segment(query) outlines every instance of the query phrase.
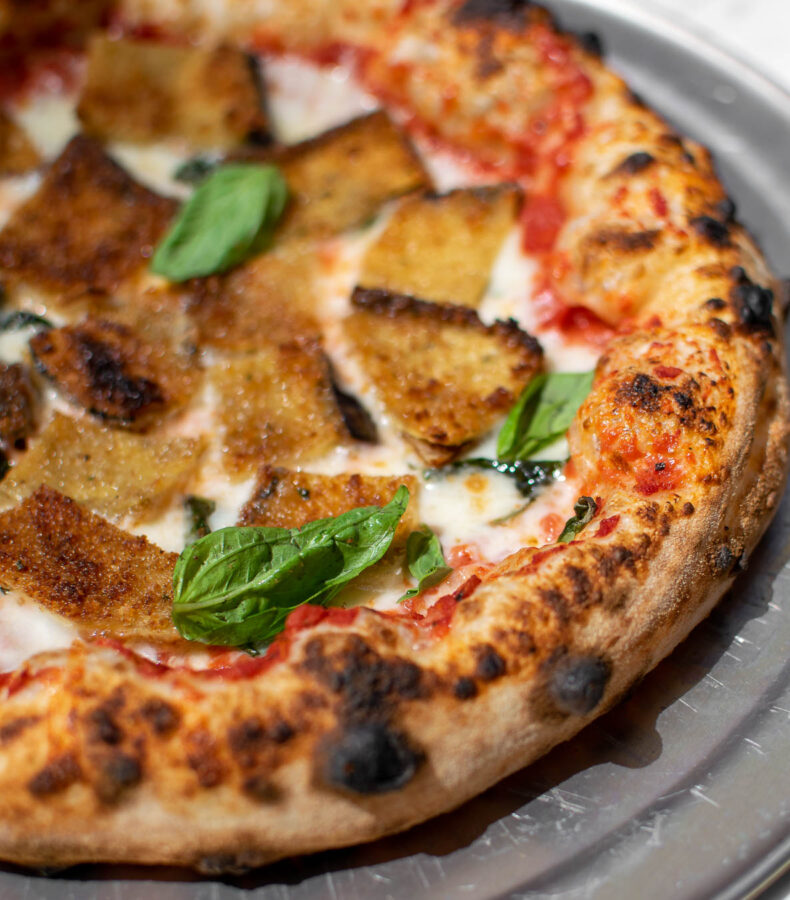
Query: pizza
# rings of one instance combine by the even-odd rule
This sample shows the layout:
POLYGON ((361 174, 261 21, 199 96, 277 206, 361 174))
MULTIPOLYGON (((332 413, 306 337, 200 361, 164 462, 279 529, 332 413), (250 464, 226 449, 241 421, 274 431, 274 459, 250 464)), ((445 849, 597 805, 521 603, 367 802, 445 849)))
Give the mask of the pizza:
POLYGON ((0 360, 0 858, 25 865, 59 866, 88 861, 184 865, 209 873, 245 870, 282 857, 372 840, 453 808, 567 739, 619 700, 707 614, 746 564, 781 497, 787 469, 788 407, 777 283, 718 179, 708 150, 676 132, 605 66, 596 37, 569 33, 545 10, 524 0, 307 0, 207 3, 190 0, 23 4, 0 3, 4 110, 0 124, 0 360))

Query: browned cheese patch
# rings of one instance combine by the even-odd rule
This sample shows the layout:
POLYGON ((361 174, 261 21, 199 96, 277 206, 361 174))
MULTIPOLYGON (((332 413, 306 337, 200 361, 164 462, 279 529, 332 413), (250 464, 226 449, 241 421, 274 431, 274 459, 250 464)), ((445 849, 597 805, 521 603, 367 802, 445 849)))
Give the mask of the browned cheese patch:
POLYGON ((38 166, 40 162, 40 157, 24 130, 11 119, 6 113, 0 111, 0 175, 17 175, 22 174, 38 166))
POLYGON ((413 295, 431 301, 477 307, 487 287, 492 266, 504 239, 514 223, 520 199, 519 189, 508 185, 492 187, 461 189, 442 195, 428 194, 406 198, 398 207, 379 238, 369 250, 363 263, 360 283, 366 287, 386 289, 393 292, 413 295))
POLYGON ((217 395, 225 465, 232 474, 242 476, 253 472, 264 463, 302 463, 320 456, 346 440, 348 436, 332 391, 326 359, 317 343, 263 344, 256 353, 217 364, 210 373, 217 395))
POLYGON ((175 212, 176 201, 159 196, 136 182, 118 165, 107 156, 97 142, 84 136, 74 137, 52 165, 38 191, 16 211, 0 234, 0 264, 7 277, 58 293, 57 303, 90 291, 109 292, 142 268, 175 212))
POLYGON ((385 202, 414 190, 431 186, 429 178, 407 140, 383 111, 358 118, 302 143, 270 151, 245 152, 241 157, 275 163, 284 175, 291 193, 290 203, 277 233, 279 241, 297 238, 326 238, 365 224, 371 220, 385 202))
POLYGON ((128 327, 119 323, 89 318, 77 324, 40 332, 30 340, 30 346, 37 365, 66 395, 100 418, 137 428, 146 428, 174 408, 183 404, 189 395, 193 382, 192 374, 161 346, 155 346, 142 340, 128 327))
POLYGON ((292 242, 242 264, 226 274, 191 281, 188 286, 187 309, 198 330, 198 339, 201 344, 232 351, 253 350, 267 341, 284 341, 318 333, 318 327, 312 311, 316 288, 317 262, 314 248, 306 247, 297 242, 292 242))
POLYGON ((35 425, 34 417, 36 397, 28 369, 22 364, 12 364, 0 363, 0 449, 5 450, 12 448, 22 449, 27 438, 33 432, 35 425))
POLYGON ((204 446, 201 440, 182 438, 167 440, 102 427, 84 419, 76 420, 56 412, 51 422, 32 443, 0 485, 0 504, 7 506, 18 503, 44 484, 56 489, 103 516, 113 519, 129 516, 136 522, 155 518, 178 492, 187 490, 191 479, 196 473, 204 446))
POLYGON ((431 465, 442 465, 458 454, 469 443, 482 436, 513 403, 524 386, 537 374, 542 365, 542 351, 537 341, 511 322, 498 322, 486 327, 472 309, 428 303, 411 297, 357 288, 353 296, 354 311, 345 321, 346 332, 353 341, 362 364, 377 389, 381 399, 422 458, 431 465))
POLYGON ((158 42, 127 39, 114 40, 104 35, 96 35, 89 44, 86 79, 76 111, 86 133, 103 139, 145 143, 171 137, 184 138, 197 147, 230 147, 240 143, 251 134, 264 134, 267 128, 255 73, 249 58, 239 50, 226 46, 210 48, 168 45, 158 42))
POLYGON ((23 591, 45 608, 76 623, 83 630, 119 637, 169 641, 179 638, 170 618, 172 602, 172 577, 177 555, 159 549, 144 537, 130 535, 81 507, 71 499, 43 485, 20 506, 0 514, 0 581, 5 588, 23 591))

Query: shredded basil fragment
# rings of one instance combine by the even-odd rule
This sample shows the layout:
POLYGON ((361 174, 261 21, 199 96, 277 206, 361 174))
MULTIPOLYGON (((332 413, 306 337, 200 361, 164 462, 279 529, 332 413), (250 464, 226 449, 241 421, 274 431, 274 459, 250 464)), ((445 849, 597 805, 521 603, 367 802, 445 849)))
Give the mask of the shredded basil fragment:
POLYGON ((175 626, 184 638, 209 644, 254 647, 271 640, 281 631, 289 613, 298 606, 308 603, 327 605, 343 586, 382 557, 390 545, 398 524, 409 502, 409 490, 402 485, 387 505, 356 508, 338 516, 317 520, 297 529, 266 527, 229 527, 213 532, 183 551, 175 565, 173 616, 175 626))
POLYGON ((591 390, 594 372, 579 373, 544 373, 535 377, 525 388, 509 414, 498 436, 497 455, 500 460, 513 461, 526 459, 564 435, 572 423, 577 411, 591 390))
POLYGON ((458 460, 444 467, 425 470, 423 475, 428 479, 440 475, 446 474, 448 470, 456 470, 468 467, 478 468, 497 472, 513 479, 516 488, 523 497, 527 499, 531 498, 537 488, 549 483, 561 473, 566 460, 550 460, 546 461, 530 460, 520 460, 513 462, 508 462, 501 460, 478 457, 458 460))
POLYGON ((597 510, 597 504, 593 498, 586 496, 581 496, 574 505, 574 514, 566 523, 562 532, 556 541, 560 543, 570 542, 575 539, 592 519, 595 515, 597 510))
POLYGON ((410 589, 400 598, 398 602, 415 596, 427 589, 438 584, 454 570, 446 564, 439 538, 429 527, 423 524, 419 530, 411 532, 407 540, 406 550, 408 567, 411 574, 418 582, 417 587, 410 589))
POLYGON ((178 166, 174 172, 172 177, 176 180, 187 184, 196 185, 202 181, 212 172, 216 169, 219 163, 219 158, 215 156, 196 156, 187 160, 178 166))
POLYGON ((28 311, 23 310, 19 310, 10 313, 0 320, 0 332, 15 330, 21 330, 30 327, 37 326, 41 329, 52 329, 54 326, 52 322, 44 317, 28 311))
POLYGON ((216 509, 216 502, 210 499, 188 494, 184 501, 185 510, 188 516, 186 547, 211 533, 211 528, 209 524, 209 519, 216 509))
POLYGON ((240 163, 220 166, 203 180, 181 210, 155 252, 151 264, 152 271, 175 282, 222 272, 235 266, 252 253, 265 250, 272 241, 274 230, 286 206, 288 191, 284 178, 275 167, 240 163))

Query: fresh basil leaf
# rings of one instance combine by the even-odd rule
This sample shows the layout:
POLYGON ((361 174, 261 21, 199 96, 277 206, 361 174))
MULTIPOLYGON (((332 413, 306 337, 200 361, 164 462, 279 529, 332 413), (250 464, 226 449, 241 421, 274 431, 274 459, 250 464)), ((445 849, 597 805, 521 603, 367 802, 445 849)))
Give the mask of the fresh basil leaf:
POLYGON ((21 330, 30 327, 38 326, 39 329, 50 329, 54 327, 53 323, 44 317, 28 311, 23 310, 19 310, 10 313, 6 316, 0 319, 0 332, 15 330, 21 330))
POLYGON ((446 474, 448 470, 456 470, 468 467, 478 468, 497 472, 513 479, 516 488, 522 496, 528 499, 532 496, 537 488, 549 483, 559 476, 567 460, 549 460, 545 461, 531 460, 520 460, 513 462, 507 462, 502 460, 485 458, 468 458, 456 461, 445 467, 425 470, 424 475, 427 480, 438 475, 446 474))
POLYGON ((276 167, 240 163, 220 166, 203 181, 184 205, 154 254, 151 265, 152 271, 176 282, 225 271, 242 261, 253 251, 263 251, 271 242, 274 230, 287 204, 288 190, 284 179, 276 167))
POLYGON ((193 544, 198 540, 211 533, 211 528, 209 524, 209 519, 216 509, 216 502, 210 499, 188 494, 184 501, 184 507, 188 517, 186 546, 193 544))
POLYGON ((219 157, 215 156, 196 156, 187 160, 178 166, 172 175, 173 179, 187 184, 196 185, 202 181, 217 168, 219 161, 219 157))
POLYGON ((593 498, 586 496, 581 496, 574 505, 574 514, 566 523, 562 532, 556 541, 559 543, 564 543, 573 541, 593 518, 597 511, 597 504, 593 498))
POLYGON ((564 435, 571 424, 579 408, 591 389, 594 372, 579 373, 544 373, 535 377, 525 388, 509 414, 498 436, 497 457, 506 462, 526 459, 564 435))
POLYGON ((406 546, 407 562, 410 573, 418 582, 417 587, 409 590, 400 598, 398 602, 417 595, 428 588, 438 584, 454 570, 446 564, 439 539, 433 531, 426 525, 421 525, 420 529, 412 532, 408 537, 406 546))
POLYGON ((175 566, 173 620, 183 638, 217 645, 254 646, 270 640, 280 632, 289 613, 296 607, 306 603, 327 604, 344 585, 382 557, 390 545, 398 524, 409 502, 409 490, 402 485, 387 506, 360 507, 337 516, 314 521, 298 529, 263 527, 232 527, 221 529, 199 540, 181 554, 175 566))

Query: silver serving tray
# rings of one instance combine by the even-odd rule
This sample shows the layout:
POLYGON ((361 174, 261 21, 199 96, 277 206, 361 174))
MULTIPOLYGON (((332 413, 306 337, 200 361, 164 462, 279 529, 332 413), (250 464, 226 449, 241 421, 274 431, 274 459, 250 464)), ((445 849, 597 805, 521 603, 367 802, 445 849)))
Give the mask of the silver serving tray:
MULTIPOLYGON (((0 900, 283 900, 460 897, 474 900, 499 896, 585 898, 732 898, 752 896, 777 876, 790 859, 790 529, 790 497, 786 497, 777 518, 734 589, 705 623, 640 685, 629 700, 538 763, 509 778, 465 806, 401 835, 364 846, 279 863, 240 879, 208 880, 180 870, 84 866, 46 877, 7 867, 0 870, 0 900)), ((614 0, 549 0, 548 4, 568 28, 597 31, 603 37, 611 64, 680 130, 713 147, 726 185, 779 275, 790 271, 790 96, 738 62, 670 24, 614 0)))

